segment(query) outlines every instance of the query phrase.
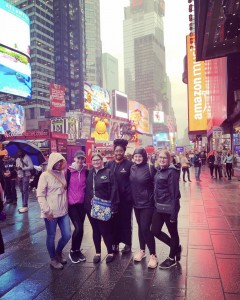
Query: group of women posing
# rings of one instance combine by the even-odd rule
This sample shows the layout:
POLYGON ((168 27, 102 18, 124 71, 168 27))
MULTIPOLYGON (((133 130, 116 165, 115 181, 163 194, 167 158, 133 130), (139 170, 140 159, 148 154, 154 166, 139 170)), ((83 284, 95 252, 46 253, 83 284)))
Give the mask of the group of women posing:
POLYGON ((134 256, 134 262, 141 262, 146 256, 145 251, 147 246, 150 253, 149 268, 156 268, 158 263, 156 253, 155 237, 169 246, 170 250, 169 256, 160 264, 159 268, 166 269, 172 267, 181 259, 181 253, 182 249, 179 243, 178 226, 178 214, 180 207, 179 177, 181 172, 171 164, 171 157, 169 151, 163 151, 159 153, 157 169, 148 164, 147 154, 144 148, 137 148, 133 154, 133 162, 125 159, 125 153, 128 141, 118 138, 114 143, 114 159, 104 166, 102 156, 98 153, 92 155, 92 169, 87 170, 85 164, 85 155, 83 151, 77 151, 74 156, 74 163, 64 172, 66 161, 59 153, 52 153, 49 158, 48 170, 41 175, 38 186, 37 195, 43 217, 45 221, 47 233, 47 248, 51 259, 50 263, 53 268, 60 269, 67 262, 62 253, 64 247, 71 237, 71 232, 68 214, 74 227, 71 248, 69 255, 70 260, 74 263, 87 260, 80 249, 82 241, 85 217, 86 213, 92 226, 94 244, 96 253, 93 258, 93 263, 99 263, 101 259, 101 238, 103 238, 108 254, 106 258, 106 263, 112 262, 119 251, 119 244, 124 243, 125 247, 121 250, 122 254, 130 253, 132 249, 132 211, 134 210, 138 226, 138 233, 140 249, 134 256), (107 222, 92 217, 91 213, 92 205, 92 200, 94 196, 111 202, 111 210, 112 216, 107 222), (60 228, 61 235, 56 248, 54 243, 57 224, 60 228), (161 231, 165 222, 169 235, 161 231))

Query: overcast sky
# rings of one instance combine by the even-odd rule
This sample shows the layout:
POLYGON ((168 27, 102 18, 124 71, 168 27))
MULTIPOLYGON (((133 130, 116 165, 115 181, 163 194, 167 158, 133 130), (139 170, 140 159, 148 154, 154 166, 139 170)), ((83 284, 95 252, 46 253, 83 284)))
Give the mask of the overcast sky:
MULTIPOLYGON (((182 82, 183 64, 183 60, 186 53, 186 36, 189 32, 188 28, 189 24, 188 17, 188 2, 185 0, 165 0, 164 34, 166 53, 166 70, 171 82, 172 100, 173 107, 177 121, 178 129, 178 136, 182 138, 184 131, 188 127, 187 117, 187 85, 182 82)), ((103 53, 107 52, 119 59, 119 62, 120 91, 124 91, 123 49, 123 30, 124 6, 128 6, 130 1, 128 0, 100 0, 101 10, 101 29, 102 49, 103 53)))

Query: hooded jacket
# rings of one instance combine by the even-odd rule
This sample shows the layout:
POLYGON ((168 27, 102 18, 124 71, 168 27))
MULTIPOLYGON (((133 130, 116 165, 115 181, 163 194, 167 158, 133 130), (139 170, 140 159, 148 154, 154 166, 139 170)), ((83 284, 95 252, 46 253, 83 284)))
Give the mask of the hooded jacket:
POLYGON ((166 213, 171 214, 170 219, 173 221, 177 221, 178 213, 180 209, 180 201, 181 195, 179 189, 179 185, 180 169, 176 168, 172 163, 168 168, 163 168, 165 169, 158 168, 157 172, 154 179, 154 192, 155 206, 158 212, 163 212, 162 209, 166 210, 166 213))
POLYGON ((154 177, 156 170, 152 165, 147 164, 147 154, 144 148, 139 148, 134 151, 133 156, 136 154, 141 154, 143 157, 143 162, 140 164, 135 164, 131 167, 130 176, 130 180, 132 193, 133 203, 134 208, 149 208, 154 207, 154 177))
POLYGON ((86 167, 84 166, 80 169, 78 169, 77 165, 75 162, 69 167, 70 168, 66 171, 71 173, 67 176, 70 176, 68 186, 67 192, 68 200, 69 205, 77 204, 79 203, 83 203, 84 201, 85 192, 86 188, 86 167))
POLYGON ((41 217, 44 218, 46 213, 51 213, 55 219, 56 218, 66 215, 68 211, 68 204, 66 194, 66 189, 63 187, 66 186, 66 181, 64 171, 58 171, 53 169, 54 164, 60 160, 65 159, 60 153, 51 153, 48 160, 47 171, 42 173, 39 179, 37 190, 37 196, 38 200, 41 210, 41 217))

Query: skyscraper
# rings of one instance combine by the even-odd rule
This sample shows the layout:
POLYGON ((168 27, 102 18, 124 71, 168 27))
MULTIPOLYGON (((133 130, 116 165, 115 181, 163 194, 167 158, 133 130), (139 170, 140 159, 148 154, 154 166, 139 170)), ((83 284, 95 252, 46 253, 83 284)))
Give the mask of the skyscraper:
POLYGON ((54 26, 55 65, 55 83, 62 85, 66 87, 66 93, 65 97, 66 103, 66 111, 83 108, 84 91, 83 84, 85 73, 86 56, 85 55, 85 41, 84 18, 84 0, 55 0, 53 4, 54 26))
POLYGON ((103 75, 103 87, 111 91, 115 89, 118 90, 119 88, 119 81, 118 66, 118 62, 117 58, 114 57, 108 53, 103 53, 102 55, 103 75))
POLYGON ((163 112, 168 112, 168 104, 163 93, 163 88, 166 70, 165 69, 165 58, 164 35, 163 21, 164 11, 164 0, 130 0, 130 6, 125 7, 124 32, 124 63, 125 85, 125 91, 128 95, 128 97, 141 103, 147 105, 150 111, 153 110, 156 105, 161 105, 163 112))
POLYGON ((102 47, 100 31, 100 0, 85 0, 85 23, 86 45, 86 81, 95 84, 102 86, 102 47))
MULTIPOLYGON (((53 0, 43 1, 39 0, 34 2, 25 0, 6 0, 10 3, 21 9, 29 16, 31 24, 30 28, 31 44, 31 56, 32 78, 32 100, 27 100, 23 98, 12 96, 13 101, 25 106, 26 110, 26 117, 28 120, 37 119, 45 116, 45 109, 49 109, 49 83, 54 81, 55 77, 54 64, 54 30, 53 7, 53 0)), ((29 129, 30 129, 36 125, 31 124, 29 129)))

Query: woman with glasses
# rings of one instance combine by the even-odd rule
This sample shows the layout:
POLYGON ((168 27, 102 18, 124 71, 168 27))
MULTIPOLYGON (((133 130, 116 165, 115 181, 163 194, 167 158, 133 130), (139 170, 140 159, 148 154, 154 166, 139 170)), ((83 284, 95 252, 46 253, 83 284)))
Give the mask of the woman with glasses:
POLYGON ((100 220, 96 219, 91 216, 92 200, 94 196, 111 202, 111 213, 113 214, 117 213, 119 200, 116 182, 113 174, 110 169, 106 168, 103 164, 103 160, 102 156, 98 153, 92 155, 91 161, 93 168, 89 172, 86 183, 85 206, 89 220, 91 224, 93 232, 93 240, 95 247, 96 253, 93 259, 93 263, 99 263, 101 260, 101 238, 102 236, 107 249, 108 254, 106 259, 106 263, 111 263, 114 259, 113 251, 112 247, 113 243, 112 224, 112 219, 105 221, 100 220))
POLYGON ((40 175, 37 191, 37 197, 41 210, 41 218, 44 218, 47 234, 46 244, 49 255, 51 259, 50 264, 54 269, 63 269, 63 265, 67 263, 67 261, 64 257, 62 252, 65 246, 71 238, 71 231, 68 213, 67 186, 64 171, 66 164, 65 158, 59 153, 51 153, 48 161, 47 170, 40 175), (61 232, 61 236, 55 248, 56 230, 58 224, 61 232))
POLYGON ((172 267, 176 265, 176 261, 179 261, 181 258, 181 253, 182 249, 179 244, 178 225, 178 213, 180 209, 180 205, 179 201, 181 196, 179 189, 179 185, 180 169, 176 168, 171 162, 171 154, 167 151, 162 151, 159 153, 158 162, 159 166, 156 174, 154 180, 154 190, 155 208, 152 220, 152 225, 151 230, 155 237, 166 244, 170 247, 170 252, 168 258, 163 262, 159 266, 160 269, 167 269, 172 267), (166 226, 170 235, 170 236, 163 232, 162 229, 164 222, 166 226))
POLYGON ((130 179, 133 201, 133 205, 136 218, 138 226, 138 234, 140 247, 140 251, 134 255, 134 261, 139 262, 143 260, 146 256, 145 252, 146 244, 148 248, 150 253, 150 259, 148 263, 149 268, 157 268, 157 259, 155 249, 155 240, 153 235, 150 229, 152 221, 152 217, 154 209, 154 177, 156 170, 153 166, 148 164, 148 159, 146 151, 144 148, 136 148, 133 154, 134 165, 131 168, 130 175, 130 179))
POLYGON ((73 225, 74 229, 72 236, 72 244, 70 252, 69 257, 72 263, 77 263, 85 261, 86 259, 80 249, 83 237, 84 231, 84 222, 86 213, 84 206, 84 201, 86 185, 86 180, 88 172, 85 163, 85 153, 79 149, 74 155, 74 161, 71 166, 67 170, 66 176, 67 184, 68 212, 73 225))

